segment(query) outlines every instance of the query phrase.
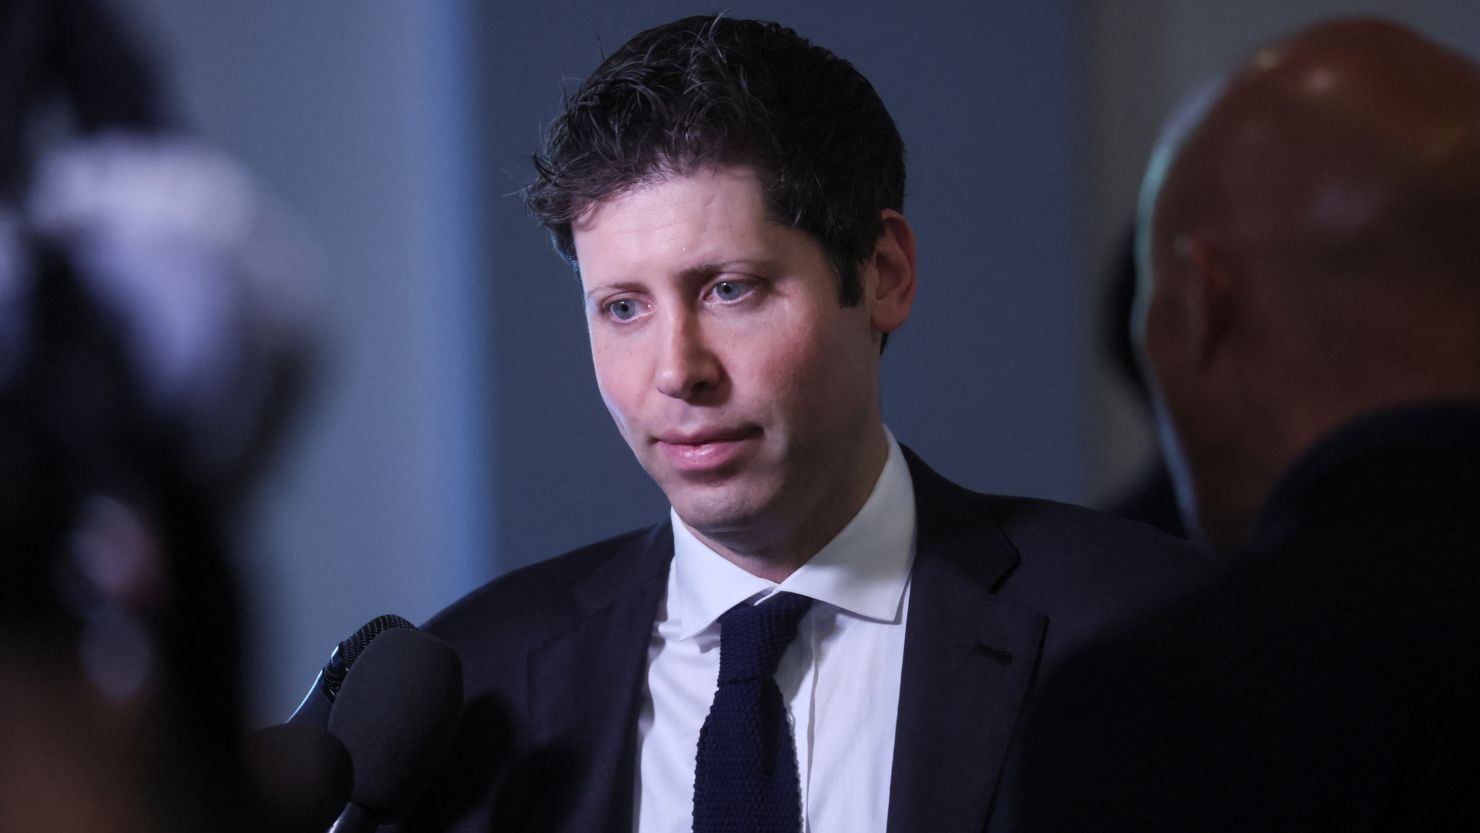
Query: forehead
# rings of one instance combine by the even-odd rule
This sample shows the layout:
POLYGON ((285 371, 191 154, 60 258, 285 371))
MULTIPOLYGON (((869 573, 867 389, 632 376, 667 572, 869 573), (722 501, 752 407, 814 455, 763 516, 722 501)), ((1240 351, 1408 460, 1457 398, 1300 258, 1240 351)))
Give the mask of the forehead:
POLYGON ((794 245, 797 232, 773 222, 767 214, 758 177, 749 167, 721 167, 655 180, 594 204, 571 226, 581 274, 586 283, 628 279, 634 271, 648 275, 684 270, 696 264, 783 254, 794 245))

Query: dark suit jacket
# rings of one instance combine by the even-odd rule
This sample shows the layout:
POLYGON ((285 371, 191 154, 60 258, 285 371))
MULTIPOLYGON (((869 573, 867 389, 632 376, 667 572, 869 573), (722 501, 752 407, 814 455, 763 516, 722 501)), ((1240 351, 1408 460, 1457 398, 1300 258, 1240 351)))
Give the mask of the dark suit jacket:
MULTIPOLYGON (((1130 522, 1058 503, 975 494, 949 483, 906 451, 917 499, 917 536, 888 819, 890 833, 980 831, 994 810, 997 788, 1023 705, 1040 668, 1107 625, 1205 574, 1209 562, 1203 551, 1130 522)), ((430 621, 426 628, 454 645, 464 661, 467 708, 454 752, 404 829, 419 831, 623 831, 632 829, 636 758, 635 729, 654 621, 672 556, 672 529, 665 523, 576 551, 507 575, 479 589, 430 621)))
POLYGON ((1480 830, 1480 409, 1442 406, 1407 410, 1367 418, 1338 431, 1293 467, 1276 488, 1262 520, 1261 546, 1216 582, 1074 658, 1047 684, 1022 745, 1022 829, 1037 831, 1237 831, 1480 830))

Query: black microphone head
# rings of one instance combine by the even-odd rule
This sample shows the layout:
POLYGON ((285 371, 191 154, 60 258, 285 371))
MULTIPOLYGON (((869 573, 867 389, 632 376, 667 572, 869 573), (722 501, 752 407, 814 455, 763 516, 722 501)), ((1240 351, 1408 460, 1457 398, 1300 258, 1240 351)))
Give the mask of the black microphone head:
POLYGON ((463 698, 462 671, 458 656, 445 642, 418 630, 398 627, 382 633, 363 649, 345 678, 329 718, 328 729, 348 750, 355 776, 350 799, 385 821, 394 821, 405 814, 448 752, 460 716, 463 698))
POLYGON ((393 614, 385 614, 372 619, 348 638, 339 643, 323 669, 322 678, 322 690, 331 703, 335 700, 346 675, 359 656, 370 643, 383 632, 393 629, 414 629, 414 625, 403 617, 393 614))
POLYGON ((414 625, 402 617, 392 614, 386 614, 377 617, 364 625, 348 638, 337 644, 328 661, 314 679, 308 691, 287 721, 292 724, 311 723, 322 728, 327 727, 330 712, 347 672, 363 651, 379 634, 392 629, 414 629, 414 625))
POLYGON ((322 727, 309 724, 280 724, 257 731, 248 739, 248 761, 258 787, 261 813, 268 829, 281 833, 320 833, 327 830, 350 798, 353 777, 349 756, 343 744, 322 727))

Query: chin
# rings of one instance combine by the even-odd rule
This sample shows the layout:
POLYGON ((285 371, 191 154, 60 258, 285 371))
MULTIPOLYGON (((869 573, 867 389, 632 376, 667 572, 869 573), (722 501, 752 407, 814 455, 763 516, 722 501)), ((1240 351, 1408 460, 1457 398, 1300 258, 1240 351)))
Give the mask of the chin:
POLYGON ((696 488, 687 483, 680 493, 668 492, 669 499, 680 518, 691 528, 698 532, 709 534, 754 528, 770 502, 747 490, 732 488, 737 484, 707 488, 696 488))

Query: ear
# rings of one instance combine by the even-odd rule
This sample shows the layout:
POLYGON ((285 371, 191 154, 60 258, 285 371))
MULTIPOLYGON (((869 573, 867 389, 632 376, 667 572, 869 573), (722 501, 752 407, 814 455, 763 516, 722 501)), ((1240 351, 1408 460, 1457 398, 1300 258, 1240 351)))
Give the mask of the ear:
POLYGON ((874 280, 866 289, 873 328, 882 333, 890 333, 902 326, 909 315, 916 289, 916 257, 914 233, 906 218, 898 211, 886 209, 882 212, 883 230, 874 252, 871 264, 874 280))
POLYGON ((1204 235, 1186 235, 1174 241, 1176 252, 1186 263, 1184 305, 1187 357, 1193 367, 1203 367, 1210 363, 1221 350, 1226 348, 1231 320, 1235 268, 1233 262, 1212 239, 1204 235))

